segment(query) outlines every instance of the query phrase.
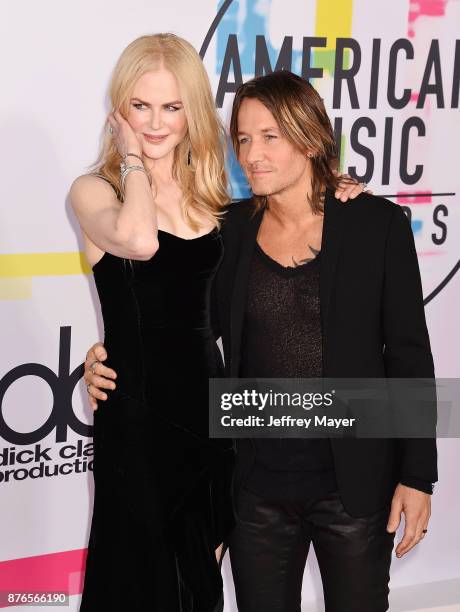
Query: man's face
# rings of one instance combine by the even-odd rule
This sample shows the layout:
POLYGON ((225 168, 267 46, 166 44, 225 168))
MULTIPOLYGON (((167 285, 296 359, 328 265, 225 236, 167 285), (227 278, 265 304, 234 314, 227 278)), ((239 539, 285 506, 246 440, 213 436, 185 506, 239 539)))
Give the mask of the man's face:
POLYGON ((238 130, 239 152, 238 159, 246 175, 254 195, 266 196, 277 195, 297 186, 303 181, 309 181, 309 175, 310 162, 305 154, 299 151, 281 132, 271 112, 257 99, 245 98, 241 104, 238 116, 238 130))

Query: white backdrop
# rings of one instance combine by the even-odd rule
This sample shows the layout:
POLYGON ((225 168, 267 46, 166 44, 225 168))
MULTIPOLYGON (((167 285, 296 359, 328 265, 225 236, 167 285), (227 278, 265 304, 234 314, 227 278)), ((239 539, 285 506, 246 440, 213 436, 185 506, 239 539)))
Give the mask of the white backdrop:
MULTIPOLYGON (((77 611, 92 501, 90 441, 81 425, 71 426, 72 409, 80 422, 92 422, 83 383, 75 384, 87 348, 103 334, 93 280, 79 259, 82 243, 68 202, 68 186, 96 158, 101 131, 108 109, 106 94, 110 73, 122 49, 138 35, 168 30, 187 38, 199 51, 222 2, 214 0, 156 2, 143 0, 131 3, 112 0, 46 1, 4 5, 0 41, 4 93, 0 99, 1 115, 2 202, 0 232, 0 306, 2 310, 0 380, 0 511, 0 591, 71 590, 71 609, 77 611), (48 421, 49 427, 32 434, 48 421)), ((314 65, 325 68, 323 76, 314 81, 334 119, 342 118, 343 169, 355 166, 361 175, 367 170, 365 160, 352 145, 350 134, 365 116, 375 124, 375 137, 362 128, 358 140, 373 152, 376 166, 368 183, 379 194, 455 194, 393 198, 410 210, 422 273, 427 317, 438 378, 460 376, 458 311, 460 274, 452 274, 458 261, 460 176, 456 146, 460 136, 458 116, 458 77, 454 84, 455 39, 459 32, 460 4, 457 0, 388 0, 384 3, 359 0, 233 0, 210 40, 204 59, 216 94, 238 74, 221 75, 229 39, 235 34, 243 79, 254 77, 256 35, 262 36, 274 67, 285 36, 293 36, 292 68, 300 73, 303 37, 327 37, 327 46, 312 53, 314 65), (361 65, 355 78, 359 108, 352 108, 347 86, 343 85, 340 105, 333 109, 333 64, 337 38, 352 38, 361 47, 361 65), (395 91, 400 97, 404 88, 412 88, 411 101, 402 109, 392 108, 386 99, 390 48, 398 38, 411 42, 415 59, 408 60, 399 52, 395 91), (422 164, 422 177, 410 186, 399 176, 402 125, 415 116, 424 124, 425 136, 417 136, 416 127, 409 132, 408 173, 422 164), (382 39, 376 109, 369 102, 373 39, 382 39), (438 94, 428 94, 423 108, 416 108, 430 47, 434 64, 427 82, 438 86, 438 94), (439 72, 436 63, 436 43, 439 39, 439 72), (389 169, 388 181, 381 173, 385 164, 389 169)), ((429 533, 423 542, 401 560, 394 558, 391 576, 391 610, 460 610, 460 493, 458 485, 459 440, 439 441, 439 483, 436 487, 429 533)), ((312 550, 304 577, 303 610, 322 611, 320 576, 312 550)), ((224 563, 226 612, 236 610, 228 558, 224 563)), ((244 185, 234 171, 234 194, 244 194, 244 185)), ((222 113, 227 120, 232 93, 224 95, 222 113)), ((353 62, 357 58, 351 54, 344 61, 353 62)))

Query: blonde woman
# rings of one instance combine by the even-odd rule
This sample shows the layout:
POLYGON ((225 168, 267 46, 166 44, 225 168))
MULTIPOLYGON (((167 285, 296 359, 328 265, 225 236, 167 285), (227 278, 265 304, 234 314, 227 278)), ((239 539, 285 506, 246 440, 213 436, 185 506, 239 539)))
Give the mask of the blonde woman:
POLYGON ((234 455, 230 441, 208 439, 208 378, 222 375, 222 361, 211 326, 209 301, 211 282, 224 252, 218 229, 223 207, 228 201, 223 152, 224 133, 216 113, 206 72, 198 54, 189 43, 169 33, 139 37, 124 50, 115 68, 110 85, 111 111, 103 149, 91 173, 77 178, 71 186, 71 201, 85 239, 87 258, 93 269, 105 326, 105 344, 111 355, 107 364, 118 371, 117 385, 111 384, 107 400, 94 414, 94 464, 95 498, 81 610, 209 612, 218 607, 223 592, 217 551, 233 525, 230 485, 234 455))

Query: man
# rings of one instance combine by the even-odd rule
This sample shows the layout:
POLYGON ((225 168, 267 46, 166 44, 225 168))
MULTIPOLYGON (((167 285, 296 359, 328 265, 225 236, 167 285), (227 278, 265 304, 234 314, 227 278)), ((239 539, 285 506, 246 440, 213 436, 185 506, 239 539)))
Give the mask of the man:
MULTIPOLYGON (((435 377, 424 313, 420 277, 410 224, 399 206, 364 193, 345 206, 335 199, 337 155, 331 126, 320 97, 307 82, 284 70, 242 84, 235 96, 230 131, 236 153, 255 197, 230 206, 222 231, 226 253, 215 283, 215 293, 227 375, 234 377, 327 377, 332 378, 435 377)), ((405 533, 396 550, 397 557, 404 555, 422 539, 429 523, 431 483, 437 480, 435 440, 429 439, 338 439, 238 440, 235 500, 237 524, 229 544, 238 607, 241 612, 299 612, 302 580, 310 542, 314 545, 322 577, 326 612, 379 612, 388 609, 388 583, 394 535, 404 511, 405 533)), ((88 366, 100 359, 95 352, 89 352, 85 379, 96 386, 102 379, 91 376, 88 366)), ((97 373, 106 374, 101 364, 97 373)))

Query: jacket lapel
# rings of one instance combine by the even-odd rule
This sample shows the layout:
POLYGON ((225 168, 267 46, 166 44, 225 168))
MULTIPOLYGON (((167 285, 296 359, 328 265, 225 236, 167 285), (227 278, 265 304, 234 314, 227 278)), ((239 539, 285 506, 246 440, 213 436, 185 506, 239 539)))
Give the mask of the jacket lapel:
MULTIPOLYGON (((330 306, 338 260, 340 252, 343 236, 343 213, 347 204, 337 201, 331 193, 327 190, 325 198, 320 267, 320 299, 321 317, 323 341, 323 348, 328 335, 328 327, 330 306)), ((328 376, 328 372, 323 372, 324 377, 328 376)))
POLYGON ((235 276, 231 300, 230 319, 230 329, 231 355, 229 367, 229 373, 231 377, 238 377, 241 354, 241 344, 247 295, 249 273, 251 260, 254 250, 257 236, 263 215, 263 209, 261 209, 251 218, 245 223, 241 235, 240 249, 239 256, 235 271, 235 276))

